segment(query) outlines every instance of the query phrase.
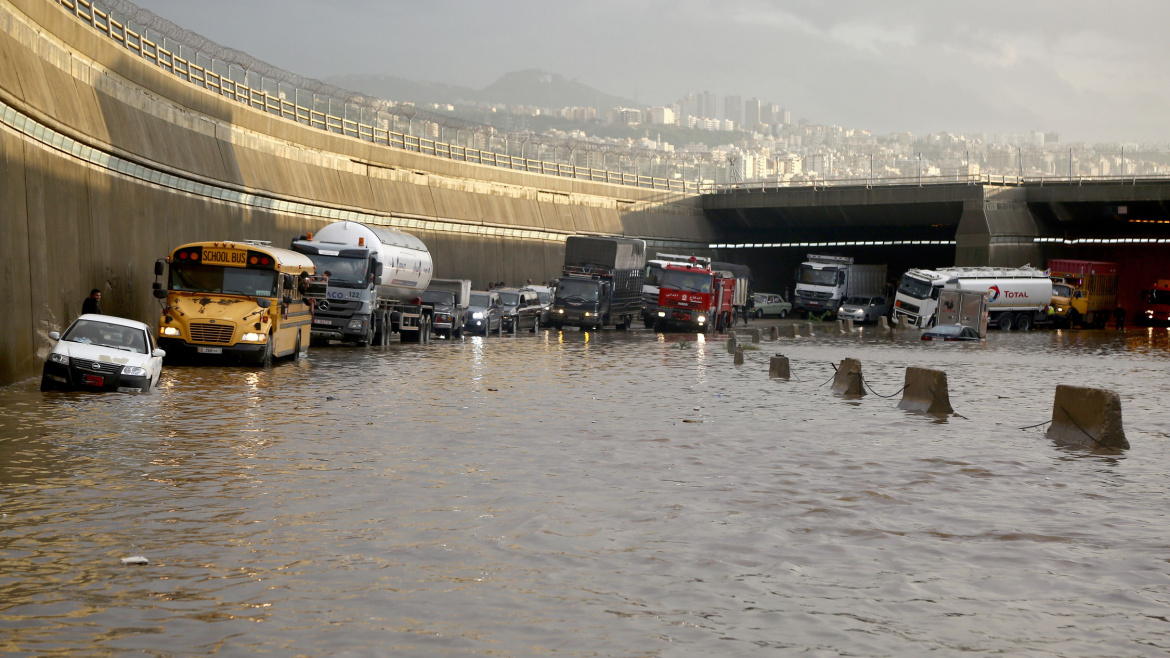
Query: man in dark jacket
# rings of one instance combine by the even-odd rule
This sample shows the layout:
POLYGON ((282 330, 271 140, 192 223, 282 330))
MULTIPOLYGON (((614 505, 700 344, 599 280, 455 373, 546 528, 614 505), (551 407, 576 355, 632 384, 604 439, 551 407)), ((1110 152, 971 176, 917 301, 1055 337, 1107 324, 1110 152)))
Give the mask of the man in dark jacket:
POLYGON ((83 303, 82 314, 101 314, 100 303, 102 295, 101 291, 98 289, 93 289, 83 303))

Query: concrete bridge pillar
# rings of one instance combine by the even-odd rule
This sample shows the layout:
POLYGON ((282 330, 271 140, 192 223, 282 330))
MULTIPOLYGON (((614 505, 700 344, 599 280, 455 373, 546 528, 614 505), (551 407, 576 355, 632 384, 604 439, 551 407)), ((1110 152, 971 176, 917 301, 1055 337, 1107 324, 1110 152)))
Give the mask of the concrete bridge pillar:
POLYGON ((1043 250, 1033 239, 1046 234, 1040 222, 1032 212, 1026 202, 1025 188, 984 185, 982 199, 964 200, 963 211, 956 233, 956 266, 992 266, 1015 267, 1030 263, 1041 268, 1046 261, 1043 250))

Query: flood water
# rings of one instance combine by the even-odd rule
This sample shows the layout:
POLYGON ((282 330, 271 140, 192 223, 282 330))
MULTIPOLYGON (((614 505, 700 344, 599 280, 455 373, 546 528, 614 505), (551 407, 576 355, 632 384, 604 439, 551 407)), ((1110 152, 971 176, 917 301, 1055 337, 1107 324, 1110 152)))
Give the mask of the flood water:
POLYGON ((1170 416, 1167 405, 1170 331, 992 332, 985 343, 926 343, 910 338, 824 336, 766 342, 735 367, 721 337, 566 331, 381 348, 314 349, 304 362, 260 369, 168 367, 161 388, 150 395, 39 393, 33 380, 0 390, 0 650, 10 656, 63 654, 232 655, 564 655, 583 656, 818 655, 907 656, 966 652, 1045 656, 1152 656, 1170 652, 1170 416), (1131 450, 1111 457, 1053 445, 1034 424, 1050 419, 1057 382, 1119 391, 1131 450), (867 381, 883 396, 898 391, 907 365, 944 369, 957 416, 939 419, 899 411, 896 397, 843 400, 829 392, 830 362, 860 357, 867 381), (787 354, 797 381, 769 380, 767 358, 787 354), (122 565, 121 557, 148 557, 145 566, 122 565))

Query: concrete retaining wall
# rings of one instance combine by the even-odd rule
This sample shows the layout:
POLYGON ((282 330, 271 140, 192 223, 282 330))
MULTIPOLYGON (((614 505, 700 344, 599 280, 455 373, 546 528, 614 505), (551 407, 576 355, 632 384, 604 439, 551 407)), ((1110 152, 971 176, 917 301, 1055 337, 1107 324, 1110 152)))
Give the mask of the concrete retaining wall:
POLYGON ((92 287, 104 290, 103 311, 154 323, 158 308, 150 294, 153 261, 183 242, 210 239, 264 239, 280 246, 333 220, 321 217, 321 208, 364 213, 387 221, 420 237, 432 251, 436 277, 469 278, 480 288, 490 281, 543 281, 557 274, 563 254, 563 236, 579 232, 623 234, 678 244, 702 245, 718 240, 694 196, 547 176, 459 162, 381 146, 311 128, 252 109, 185 82, 137 57, 76 19, 51 0, 0 0, 0 99, 20 115, 58 135, 159 172, 276 201, 293 201, 315 206, 317 215, 215 199, 205 191, 180 191, 79 158, 7 124, 0 125, 0 206, 4 234, 0 254, 8 317, 0 325, 0 385, 36 375, 49 346, 47 332, 60 329, 79 314, 82 300, 92 287), (508 228, 538 231, 527 237, 500 234, 508 228), (490 229, 492 236, 467 229, 490 229))

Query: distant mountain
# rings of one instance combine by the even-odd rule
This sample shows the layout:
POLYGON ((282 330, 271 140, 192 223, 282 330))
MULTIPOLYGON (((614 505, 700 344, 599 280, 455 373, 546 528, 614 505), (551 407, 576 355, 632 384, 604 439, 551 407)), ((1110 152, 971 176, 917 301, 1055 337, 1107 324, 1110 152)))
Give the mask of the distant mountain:
POLYGON ((619 106, 634 106, 634 101, 605 93, 575 80, 569 80, 559 75, 537 70, 526 70, 506 74, 495 82, 480 90, 451 85, 415 81, 388 75, 346 75, 327 78, 325 82, 356 92, 393 101, 410 101, 418 104, 472 102, 482 102, 557 108, 562 107, 586 106, 604 110, 619 106))

